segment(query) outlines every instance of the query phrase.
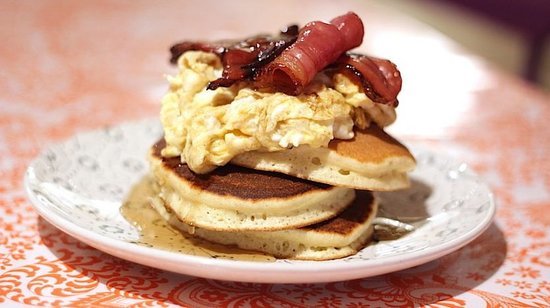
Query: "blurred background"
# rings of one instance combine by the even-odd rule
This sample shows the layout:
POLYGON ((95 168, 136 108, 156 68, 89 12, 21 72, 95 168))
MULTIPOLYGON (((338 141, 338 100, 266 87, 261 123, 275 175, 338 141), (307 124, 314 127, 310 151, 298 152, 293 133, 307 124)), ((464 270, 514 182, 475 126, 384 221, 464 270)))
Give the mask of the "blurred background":
POLYGON ((373 2, 393 8, 413 18, 420 20, 454 40, 468 50, 484 58, 493 64, 505 70, 518 75, 550 92, 550 0, 374 0, 373 2))

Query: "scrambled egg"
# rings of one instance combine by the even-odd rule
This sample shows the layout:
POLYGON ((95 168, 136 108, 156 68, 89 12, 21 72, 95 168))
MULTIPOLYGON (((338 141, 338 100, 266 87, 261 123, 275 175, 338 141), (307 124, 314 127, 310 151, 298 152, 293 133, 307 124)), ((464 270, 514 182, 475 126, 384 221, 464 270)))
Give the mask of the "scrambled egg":
POLYGON ((227 163, 236 155, 252 150, 269 151, 278 151, 307 144, 312 147, 326 147, 331 139, 349 139, 354 136, 353 125, 368 126, 371 120, 383 127, 395 121, 394 108, 374 103, 356 85, 343 75, 337 74, 330 78, 326 76, 318 76, 300 96, 293 96, 282 93, 263 93, 250 89, 244 81, 227 88, 221 87, 215 90, 206 90, 208 83, 220 77, 222 73, 222 65, 220 59, 215 54, 196 51, 190 51, 183 54, 178 61, 179 73, 175 77, 167 76, 171 88, 162 100, 161 119, 167 145, 162 154, 166 156, 179 156, 196 173, 205 173, 227 163))

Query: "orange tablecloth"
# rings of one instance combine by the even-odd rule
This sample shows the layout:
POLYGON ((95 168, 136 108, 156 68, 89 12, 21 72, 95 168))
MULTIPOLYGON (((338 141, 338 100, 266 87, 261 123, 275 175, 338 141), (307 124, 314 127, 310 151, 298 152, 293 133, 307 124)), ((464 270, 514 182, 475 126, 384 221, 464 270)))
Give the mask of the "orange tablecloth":
POLYGON ((276 306, 366 306, 428 304, 443 306, 461 306, 465 305, 550 306, 550 98, 516 78, 495 70, 423 25, 383 8, 359 2, 313 1, 263 1, 219 2, 205 1, 1 1, 0 6, 0 274, 0 304, 8 306, 25 305, 75 305, 80 304, 117 306, 138 305, 239 306, 253 305, 276 306), (485 233, 464 248, 432 262, 408 270, 360 280, 324 284, 280 285, 222 282, 175 274, 139 265, 106 255, 66 235, 39 217, 33 210, 24 193, 22 178, 29 161, 48 145, 67 138, 76 132, 158 114, 160 99, 167 86, 162 74, 173 72, 167 61, 169 45, 183 39, 240 37, 260 32, 273 32, 285 24, 320 19, 325 20, 349 10, 355 10, 366 23, 366 38, 361 50, 392 59, 401 69, 404 79, 397 121, 390 131, 406 141, 413 141, 468 162, 489 184, 495 194, 498 207, 496 220, 485 233))

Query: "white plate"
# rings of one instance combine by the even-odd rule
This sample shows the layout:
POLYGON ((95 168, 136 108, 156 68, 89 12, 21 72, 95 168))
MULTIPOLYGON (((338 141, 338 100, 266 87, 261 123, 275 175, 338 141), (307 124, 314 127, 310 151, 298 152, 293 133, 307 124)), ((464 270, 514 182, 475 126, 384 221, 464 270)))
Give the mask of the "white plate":
POLYGON ((26 173, 25 184, 29 196, 39 214, 58 228, 78 239, 98 249, 121 258, 146 265, 180 273, 207 278, 252 282, 279 283, 308 283, 345 280, 377 275, 407 268, 433 260, 451 252, 469 243, 489 226, 495 211, 492 193, 464 163, 457 163, 424 150, 412 149, 419 165, 411 175, 413 184, 410 190, 380 194, 382 215, 424 221, 419 228, 405 236, 393 241, 382 241, 365 248, 357 254, 343 259, 328 261, 304 261, 278 260, 274 262, 239 261, 187 255, 133 244, 139 237, 138 231, 123 218, 119 211, 122 201, 134 183, 147 173, 146 151, 162 134, 161 127, 155 119, 121 125, 78 135, 66 142, 49 148, 31 164, 26 173))

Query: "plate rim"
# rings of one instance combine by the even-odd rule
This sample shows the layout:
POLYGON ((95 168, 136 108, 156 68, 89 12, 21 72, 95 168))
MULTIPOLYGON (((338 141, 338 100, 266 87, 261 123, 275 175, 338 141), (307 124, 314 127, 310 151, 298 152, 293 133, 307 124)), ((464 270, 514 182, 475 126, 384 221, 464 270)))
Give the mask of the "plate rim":
MULTIPOLYGON (((420 250, 387 257, 380 259, 370 259, 351 262, 337 262, 340 260, 316 261, 300 261, 292 260, 293 263, 280 262, 266 262, 220 259, 189 255, 150 247, 142 246, 96 233, 58 215, 54 212, 48 212, 43 203, 32 190, 30 180, 33 175, 35 165, 48 151, 69 141, 82 134, 78 133, 64 141, 49 145, 34 158, 26 170, 23 181, 25 191, 33 207, 41 217, 63 232, 99 250, 119 258, 132 262, 172 272, 198 277, 230 281, 261 283, 323 283, 370 277, 406 269, 435 260, 443 256, 451 253, 465 246, 487 230, 493 221, 496 211, 494 195, 485 182, 477 181, 476 185, 481 185, 488 198, 486 214, 480 222, 473 228, 446 242, 420 250), (239 270, 239 275, 235 277, 234 272, 239 270), (257 275, 259 270, 263 275, 257 275)), ((112 127, 128 124, 139 124, 147 122, 142 120, 121 123, 112 127)), ((444 156, 425 149, 421 151, 440 157, 444 156)), ((102 131, 102 128, 82 133, 88 134, 102 131)), ((479 175, 469 168, 473 177, 480 179, 479 175)))

